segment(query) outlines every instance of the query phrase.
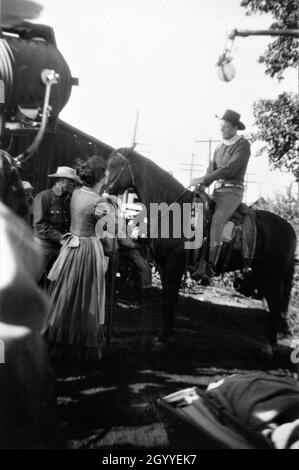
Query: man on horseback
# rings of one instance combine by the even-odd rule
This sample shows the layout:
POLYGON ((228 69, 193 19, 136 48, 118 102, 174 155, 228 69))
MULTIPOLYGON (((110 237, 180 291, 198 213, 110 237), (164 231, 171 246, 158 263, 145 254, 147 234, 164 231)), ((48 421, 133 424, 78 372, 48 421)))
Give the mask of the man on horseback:
POLYGON ((250 143, 242 136, 237 133, 238 130, 244 130, 245 126, 240 120, 240 114, 234 111, 227 109, 221 119, 220 129, 223 138, 222 142, 215 151, 213 159, 208 167, 207 172, 203 177, 195 178, 190 182, 192 186, 202 185, 207 187, 214 182, 216 182, 213 195, 213 199, 216 205, 210 226, 209 251, 208 261, 205 272, 200 273, 197 270, 192 277, 197 279, 201 278, 205 284, 209 284, 212 276, 214 275, 222 244, 222 232, 225 224, 230 218, 242 201, 244 190, 244 179, 250 155, 250 143))

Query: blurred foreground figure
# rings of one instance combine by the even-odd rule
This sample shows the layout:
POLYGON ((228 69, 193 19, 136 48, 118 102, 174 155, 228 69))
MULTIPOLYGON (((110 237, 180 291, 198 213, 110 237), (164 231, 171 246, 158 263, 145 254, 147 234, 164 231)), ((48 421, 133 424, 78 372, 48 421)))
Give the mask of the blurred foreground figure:
POLYGON ((30 228, 20 219, 13 214, 8 207, 0 202, 0 361, 0 448, 53 448, 61 446, 59 437, 53 374, 50 367, 43 341, 39 333, 40 329, 48 310, 48 301, 36 284, 42 270, 41 256, 30 232, 30 228))
POLYGON ((184 389, 162 398, 159 404, 184 422, 188 422, 198 432, 198 437, 203 436, 217 449, 299 449, 299 385, 296 379, 289 376, 278 376, 261 373, 236 374, 209 385, 205 392, 196 387, 184 389))
POLYGON ((207 390, 207 395, 213 404, 227 410, 230 414, 239 419, 242 424, 255 432, 262 434, 270 447, 278 449, 299 449, 299 387, 297 382, 290 377, 278 377, 267 374, 234 375, 218 382, 210 385, 207 390))
POLYGON ((24 19, 28 20, 32 20, 38 18, 44 8, 37 2, 33 0, 1 0, 1 26, 10 26, 17 25, 23 22, 24 19))

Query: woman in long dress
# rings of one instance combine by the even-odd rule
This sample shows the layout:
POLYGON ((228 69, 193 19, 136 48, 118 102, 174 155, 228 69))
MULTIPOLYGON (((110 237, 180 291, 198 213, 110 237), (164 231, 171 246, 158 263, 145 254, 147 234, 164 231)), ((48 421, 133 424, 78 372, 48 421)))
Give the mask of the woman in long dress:
POLYGON ((99 156, 90 157, 83 167, 78 171, 84 185, 73 192, 71 203, 71 231, 49 275, 50 280, 54 280, 50 293, 50 297, 53 307, 43 329, 44 336, 49 345, 49 353, 51 357, 67 359, 99 360, 103 357, 104 341, 103 327, 105 319, 105 259, 101 240, 96 236, 95 227, 98 219, 104 212, 98 209, 103 202, 103 198, 100 194, 101 190, 107 179, 105 161, 99 156))

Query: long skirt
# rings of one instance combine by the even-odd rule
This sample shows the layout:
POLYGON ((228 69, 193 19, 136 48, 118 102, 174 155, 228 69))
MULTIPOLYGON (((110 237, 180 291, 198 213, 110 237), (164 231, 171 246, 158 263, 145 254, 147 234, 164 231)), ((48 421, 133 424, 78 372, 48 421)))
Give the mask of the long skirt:
POLYGON ((103 327, 105 319, 105 259, 101 241, 94 237, 77 237, 78 247, 70 243, 63 247, 58 258, 54 264, 51 272, 56 274, 56 278, 50 289, 50 298, 53 307, 45 323, 42 332, 49 345, 49 353, 51 357, 65 359, 98 360, 102 358, 104 346, 104 338, 103 327))

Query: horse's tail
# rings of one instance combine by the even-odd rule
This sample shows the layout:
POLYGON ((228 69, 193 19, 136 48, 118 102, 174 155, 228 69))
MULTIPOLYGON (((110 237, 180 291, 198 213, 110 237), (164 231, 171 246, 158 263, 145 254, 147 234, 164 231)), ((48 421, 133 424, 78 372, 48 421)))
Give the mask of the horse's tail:
POLYGON ((283 285, 282 302, 281 309, 282 313, 286 315, 287 314, 289 302, 293 284, 293 280, 295 268, 295 262, 294 260, 292 264, 289 268, 289 271, 285 277, 283 281, 283 285))
POLYGON ((287 263, 285 277, 284 275, 283 282, 282 302, 281 309, 282 313, 286 315, 287 314, 290 297, 293 285, 293 281, 295 269, 295 256, 297 240, 296 239, 296 234, 292 228, 292 236, 290 242, 290 247, 286 262, 287 263))

